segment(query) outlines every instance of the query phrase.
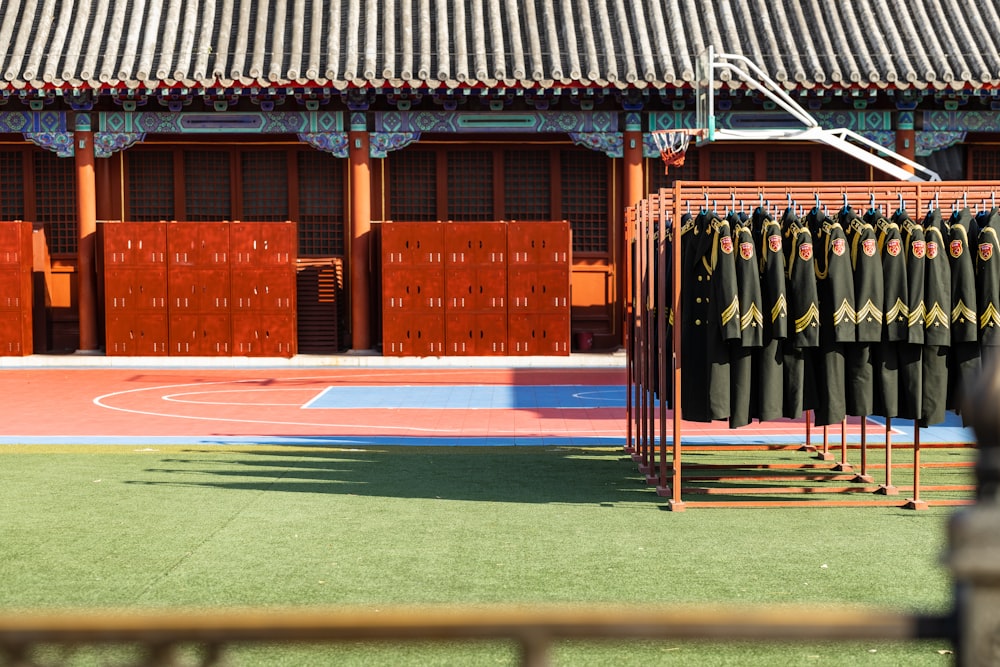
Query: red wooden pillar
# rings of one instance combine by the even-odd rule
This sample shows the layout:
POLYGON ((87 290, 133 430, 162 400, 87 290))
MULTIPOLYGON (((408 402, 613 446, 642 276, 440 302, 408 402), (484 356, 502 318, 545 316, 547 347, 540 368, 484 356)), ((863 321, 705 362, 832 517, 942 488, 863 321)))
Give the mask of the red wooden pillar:
POLYGON ((97 220, 94 145, 89 113, 77 113, 75 117, 74 148, 77 191, 76 195, 79 231, 77 268, 78 278, 79 353, 96 352, 99 347, 95 264, 97 220))
MULTIPOLYGON (((642 133, 637 123, 627 123, 624 137, 623 160, 624 164, 623 175, 624 206, 637 206, 644 196, 643 154, 642 133)), ((624 222, 626 229, 621 235, 622 240, 619 247, 619 256, 617 262, 620 268, 619 275, 624 277, 625 287, 623 293, 627 302, 631 293, 631 288, 629 270, 630 263, 629 250, 630 234, 627 228, 628 224, 627 218, 624 222)), ((623 330, 621 339, 622 345, 628 345, 626 326, 623 330)), ((627 318, 630 314, 627 305, 624 309, 627 318)))
POLYGON ((371 175, 369 149, 369 135, 366 129, 357 130, 353 125, 348 135, 349 143, 351 210, 350 221, 351 237, 350 266, 352 351, 371 350, 370 317, 370 270, 371 194, 371 175))

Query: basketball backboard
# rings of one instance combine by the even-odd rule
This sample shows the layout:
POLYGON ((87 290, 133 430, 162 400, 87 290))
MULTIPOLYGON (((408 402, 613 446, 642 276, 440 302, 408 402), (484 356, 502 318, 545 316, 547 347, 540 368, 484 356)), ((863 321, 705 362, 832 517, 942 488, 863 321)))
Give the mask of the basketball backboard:
POLYGON ((715 137, 714 84, 715 75, 713 66, 714 58, 714 48, 710 46, 698 54, 696 61, 696 70, 694 84, 696 107, 696 128, 703 130, 696 138, 696 147, 714 141, 715 137))

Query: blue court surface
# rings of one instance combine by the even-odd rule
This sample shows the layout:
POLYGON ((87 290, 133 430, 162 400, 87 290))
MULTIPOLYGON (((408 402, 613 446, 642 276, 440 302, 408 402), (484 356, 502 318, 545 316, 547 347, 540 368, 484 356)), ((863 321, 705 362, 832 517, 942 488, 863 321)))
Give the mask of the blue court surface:
POLYGON ((569 409, 624 408, 626 404, 625 389, 619 385, 397 385, 387 386, 365 385, 346 386, 342 385, 329 387, 303 407, 315 409, 493 409, 569 409))

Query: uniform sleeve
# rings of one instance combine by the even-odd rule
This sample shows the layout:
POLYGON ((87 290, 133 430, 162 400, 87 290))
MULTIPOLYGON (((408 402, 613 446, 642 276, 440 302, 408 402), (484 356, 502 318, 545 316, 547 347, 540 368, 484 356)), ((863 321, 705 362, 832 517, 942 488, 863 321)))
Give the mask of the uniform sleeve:
POLYGON ((775 222, 769 222, 763 229, 762 241, 760 245, 763 314, 766 326, 770 328, 771 339, 785 339, 788 334, 788 310, 785 279, 785 264, 780 226, 775 222))
POLYGON ((723 340, 737 340, 741 339, 740 322, 740 310, 734 251, 734 242, 729 224, 724 221, 717 221, 715 226, 713 254, 715 258, 712 274, 714 289, 713 299, 717 313, 717 319, 723 340))

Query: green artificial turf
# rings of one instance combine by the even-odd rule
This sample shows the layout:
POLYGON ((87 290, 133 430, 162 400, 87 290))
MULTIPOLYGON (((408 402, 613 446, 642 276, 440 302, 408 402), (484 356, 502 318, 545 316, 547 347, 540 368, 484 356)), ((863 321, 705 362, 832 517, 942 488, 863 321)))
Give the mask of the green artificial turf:
MULTIPOLYGON (((951 583, 942 558, 951 508, 937 506, 923 512, 894 508, 695 509, 670 513, 627 456, 613 449, 400 447, 346 449, 327 447, 68 447, 0 446, 0 582, 0 611, 27 609, 340 606, 472 605, 526 603, 767 605, 771 604, 860 605, 910 612, 943 614, 951 605, 951 583)), ((947 642, 857 642, 790 645, 628 641, 615 643, 565 642, 553 650, 556 665, 648 664, 751 665, 801 664, 950 665, 947 642)), ((229 652, 232 665, 380 664, 407 665, 513 664, 518 656, 516 645, 498 644, 311 647, 237 647, 229 652)), ((691 462, 739 464, 748 460, 809 461, 803 452, 691 452, 691 462)), ((926 469, 923 483, 972 483, 968 468, 926 469)), ((971 450, 925 450, 923 461, 972 460, 971 450)), ((910 471, 899 471, 894 483, 907 484, 910 471)), ((899 450, 893 460, 906 463, 910 452, 899 450)), ((90 664, 91 653, 79 652, 78 664, 90 664)))

